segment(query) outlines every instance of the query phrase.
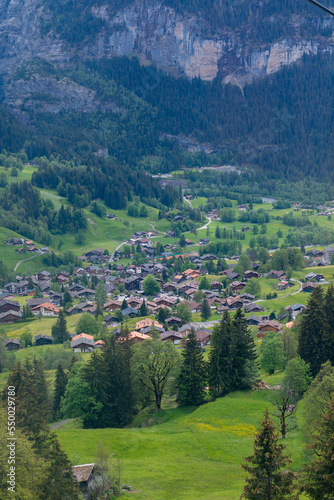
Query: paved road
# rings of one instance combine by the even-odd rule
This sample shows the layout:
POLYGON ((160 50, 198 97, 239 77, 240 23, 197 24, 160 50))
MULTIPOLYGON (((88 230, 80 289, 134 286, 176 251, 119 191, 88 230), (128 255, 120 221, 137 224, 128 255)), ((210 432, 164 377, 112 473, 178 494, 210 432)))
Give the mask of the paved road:
POLYGON ((14 272, 15 272, 20 264, 27 261, 32 259, 38 256, 38 255, 42 255, 43 253, 44 252, 39 252, 33 255, 33 256, 23 260, 19 261, 14 268, 14 272))
POLYGON ((67 419, 65 420, 64 420, 55 424, 54 424, 50 427, 52 431, 53 430, 54 430, 67 423, 75 419, 67 419))
POLYGON ((212 219, 208 217, 206 217, 208 221, 205 225, 197 229, 197 231, 202 230, 207 228, 212 221, 212 219))
MULTIPOLYGON (((292 293, 282 296, 271 299, 269 300, 279 300, 285 298, 289 296, 293 296, 293 295, 297 294, 302 291, 302 282, 293 278, 291 278, 291 281, 295 281, 295 282, 299 283, 300 286, 298 290, 292 293)), ((259 299, 255 301, 253 302, 262 302, 268 300, 266 299, 259 299)))
POLYGON ((191 202, 189 201, 191 200, 186 199, 188 198, 183 197, 184 201, 189 204, 192 209, 193 209, 193 206, 191 202))

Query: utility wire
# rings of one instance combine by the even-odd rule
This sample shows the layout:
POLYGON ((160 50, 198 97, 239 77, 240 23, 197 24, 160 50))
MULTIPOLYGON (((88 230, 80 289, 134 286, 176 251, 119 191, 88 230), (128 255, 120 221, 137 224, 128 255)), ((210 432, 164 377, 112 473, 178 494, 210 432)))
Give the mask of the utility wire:
POLYGON ((333 16, 334 16, 334 11, 331 9, 323 5, 317 1, 315 0, 307 0, 311 3, 315 5, 333 16))

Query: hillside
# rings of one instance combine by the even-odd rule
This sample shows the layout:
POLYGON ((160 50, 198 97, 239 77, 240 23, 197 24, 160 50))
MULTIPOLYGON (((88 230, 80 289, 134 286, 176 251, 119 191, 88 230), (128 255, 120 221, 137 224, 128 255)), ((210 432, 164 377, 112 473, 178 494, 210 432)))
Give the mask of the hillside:
POLYGON ((96 169, 104 158, 126 168, 156 172, 168 172, 184 165, 232 164, 249 165, 274 178, 297 180, 301 173, 319 180, 325 179, 333 162, 333 142, 331 114, 333 81, 333 21, 305 2, 280 1, 273 5, 266 1, 258 10, 253 3, 227 2, 218 9, 214 1, 199 7, 198 2, 148 1, 111 2, 107 6, 103 1, 55 2, 30 0, 10 4, 0 0, 1 43, 0 68, 2 105, 13 115, 2 113, 0 124, 2 147, 14 152, 23 147, 30 159, 54 153, 68 160, 75 157, 96 169), (12 132, 8 135, 8 119, 12 132))

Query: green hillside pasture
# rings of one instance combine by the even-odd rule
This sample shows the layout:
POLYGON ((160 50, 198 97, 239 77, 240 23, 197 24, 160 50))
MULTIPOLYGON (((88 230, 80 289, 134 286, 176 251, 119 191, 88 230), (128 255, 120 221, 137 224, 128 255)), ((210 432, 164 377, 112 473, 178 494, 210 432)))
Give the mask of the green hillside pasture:
MULTIPOLYGON (((123 459, 123 473, 122 482, 130 484, 135 491, 134 497, 139 500, 177 500, 181 499, 224 500, 239 499, 243 489, 245 474, 241 467, 245 456, 252 454, 254 437, 265 408, 272 405, 268 400, 268 391, 235 393, 211 403, 206 404, 189 414, 189 410, 183 415, 181 409, 169 410, 170 415, 177 411, 178 417, 160 425, 138 429, 103 429, 91 430, 58 428, 57 433, 62 447, 76 463, 90 463, 95 461, 98 443, 102 442, 108 446, 110 450, 123 459)), ((291 467, 294 471, 301 465, 302 445, 300 430, 292 432, 286 442, 294 460, 291 467)))
MULTIPOLYGON (((40 319, 36 318, 31 320, 22 321, 15 323, 5 325, 1 326, 2 331, 4 331, 8 338, 19 338, 25 331, 30 332, 33 336, 40 334, 51 335, 51 331, 52 325, 56 322, 57 318, 47 318, 45 317, 40 319)), ((69 329, 70 333, 75 333, 75 327, 81 315, 77 314, 66 317, 68 329, 69 329)))

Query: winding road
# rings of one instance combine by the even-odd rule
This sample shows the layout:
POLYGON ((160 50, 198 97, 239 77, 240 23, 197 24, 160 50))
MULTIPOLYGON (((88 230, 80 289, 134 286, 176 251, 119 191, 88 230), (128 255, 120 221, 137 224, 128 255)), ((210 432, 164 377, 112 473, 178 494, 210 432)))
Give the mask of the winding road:
MULTIPOLYGON (((302 282, 293 278, 291 278, 291 281, 295 281, 295 282, 299 283, 300 286, 298 290, 292 293, 282 296, 276 297, 269 300, 278 300, 291 296, 295 295, 301 292, 302 290, 302 282)), ((269 299, 260 299, 253 301, 254 303, 266 301, 269 299)))
POLYGON ((39 251, 39 252, 33 255, 33 256, 23 260, 19 261, 15 266, 13 271, 15 272, 20 264, 24 262, 28 261, 38 256, 39 255, 43 255, 43 252, 39 251))

